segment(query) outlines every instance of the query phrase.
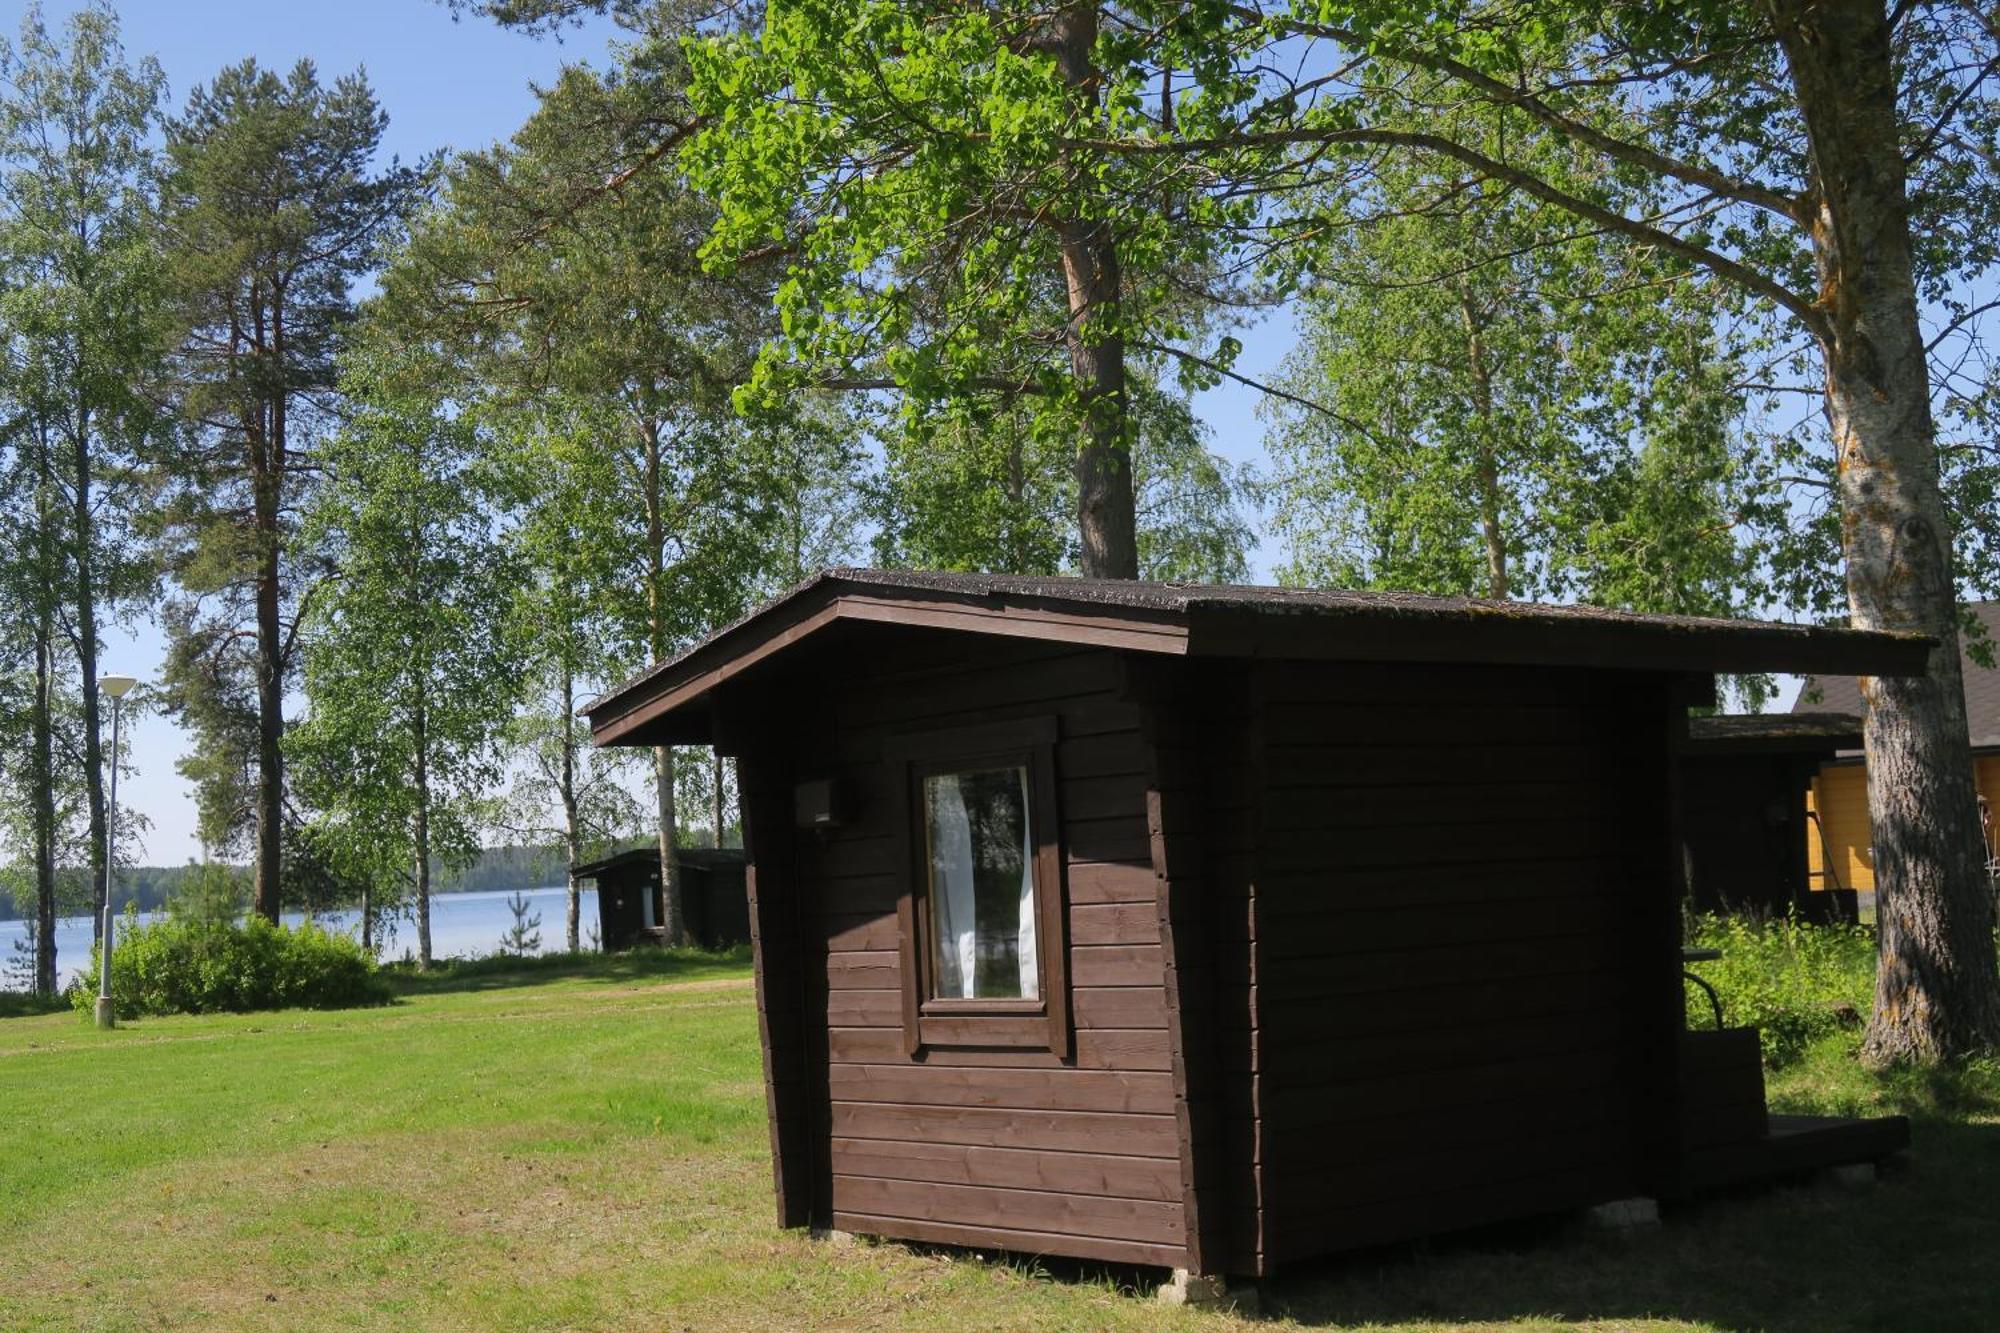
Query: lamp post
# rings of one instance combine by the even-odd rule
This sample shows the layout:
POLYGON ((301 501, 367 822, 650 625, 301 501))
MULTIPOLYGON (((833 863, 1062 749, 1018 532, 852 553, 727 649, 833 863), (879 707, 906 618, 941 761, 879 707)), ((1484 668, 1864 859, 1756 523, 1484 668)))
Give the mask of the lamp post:
POLYGON ((108 675, 100 678, 98 685, 100 694, 112 700, 113 721, 108 804, 104 845, 105 885, 102 930, 102 955, 100 965, 100 991, 95 1008, 96 1027, 111 1028, 115 1026, 115 1012, 111 991, 111 975, 113 944, 113 888, 115 877, 115 828, 117 815, 116 794, 120 740, 121 700, 138 683, 134 677, 121 675, 108 675))

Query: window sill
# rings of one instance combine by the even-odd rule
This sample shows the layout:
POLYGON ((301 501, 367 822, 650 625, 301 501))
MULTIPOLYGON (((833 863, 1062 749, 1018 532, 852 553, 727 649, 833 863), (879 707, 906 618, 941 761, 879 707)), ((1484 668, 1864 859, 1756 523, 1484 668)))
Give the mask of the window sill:
POLYGON ((1050 1021, 1046 1013, 1038 1010, 1004 1012, 954 1010, 941 1013, 926 1012, 918 1017, 918 1048, 992 1048, 1055 1050, 1050 1033, 1050 1021))

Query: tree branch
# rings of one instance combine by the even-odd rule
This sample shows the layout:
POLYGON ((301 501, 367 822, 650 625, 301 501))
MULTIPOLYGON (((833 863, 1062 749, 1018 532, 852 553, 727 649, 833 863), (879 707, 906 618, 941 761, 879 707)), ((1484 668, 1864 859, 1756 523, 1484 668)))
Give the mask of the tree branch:
POLYGON ((1109 153, 1142 156, 1192 155, 1291 144, 1356 144, 1410 148, 1451 159, 1606 229, 1678 256, 1736 284, 1794 314, 1821 342, 1832 342, 1832 328, 1816 304, 1774 280, 1725 255, 1573 195, 1532 174, 1438 134, 1370 128, 1306 129, 1261 132, 1229 137, 1173 141, 1092 139, 1068 141, 1074 146, 1109 153))

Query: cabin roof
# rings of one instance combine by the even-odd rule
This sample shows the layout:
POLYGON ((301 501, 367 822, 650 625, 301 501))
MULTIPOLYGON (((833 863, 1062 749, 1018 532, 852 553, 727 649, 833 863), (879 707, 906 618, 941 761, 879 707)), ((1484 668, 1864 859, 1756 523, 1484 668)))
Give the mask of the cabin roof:
MULTIPOLYGON (((1985 668, 1971 658, 1969 637, 1961 633, 1961 659, 1970 742, 1976 748, 2000 748, 2000 665, 1985 668)), ((1855 674, 1815 674, 1808 676, 1793 707, 1794 714, 1862 714, 1865 708, 1855 674)), ((2000 601, 1969 603, 1966 608, 1984 630, 1986 640, 2000 650, 2000 601)))
MULTIPOLYGON (((577 878, 596 878, 603 874, 637 866, 659 867, 658 846, 644 846, 616 852, 596 860, 570 866, 570 874, 577 878)), ((744 859, 745 854, 741 848, 677 848, 675 857, 681 864, 705 867, 744 859)))
POLYGON ((1809 714, 1782 713, 1778 714, 1724 714, 1692 717, 1689 721, 1689 747, 1696 754, 1735 753, 1823 753, 1829 755, 1861 747, 1863 722, 1859 715, 1840 713, 1809 714))
MULTIPOLYGON (((839 622, 878 623, 1047 640, 1174 656, 1487 663, 1707 672, 1841 672, 1877 675, 1918 674, 1931 641, 1920 636, 1710 618, 1640 614, 1588 606, 1435 597, 1403 593, 839 568, 823 572, 583 707, 598 743, 642 743, 638 729, 703 707, 715 687, 839 622)), ((671 740, 700 740, 707 722, 679 716, 671 740)))

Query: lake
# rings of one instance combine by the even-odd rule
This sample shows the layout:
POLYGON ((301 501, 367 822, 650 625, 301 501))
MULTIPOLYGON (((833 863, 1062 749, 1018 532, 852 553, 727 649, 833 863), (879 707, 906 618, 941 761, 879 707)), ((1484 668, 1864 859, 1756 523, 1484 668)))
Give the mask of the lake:
MULTIPOLYGON (((509 890, 440 894, 432 898, 432 945, 435 958, 475 958, 496 952, 513 923, 509 890)), ((88 965, 93 933, 89 916, 60 919, 56 935, 59 984, 64 986, 88 965)), ((564 945, 566 890, 560 885, 526 891, 530 917, 540 914, 541 952, 559 951, 564 945)), ((378 956, 387 962, 416 954, 416 929, 412 917, 378 922, 378 956)), ((11 970, 18 942, 26 943, 26 924, 18 920, 0 920, 0 970, 11 970)), ((581 894, 580 932, 586 948, 598 919, 595 888, 585 888, 581 894)), ((315 919, 322 928, 359 935, 359 910, 322 914, 315 919)), ((295 926, 305 920, 301 912, 286 912, 281 919, 295 926)), ((141 913, 140 922, 152 920, 156 914, 141 913)))

